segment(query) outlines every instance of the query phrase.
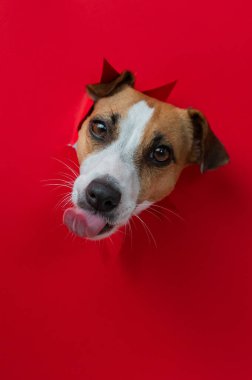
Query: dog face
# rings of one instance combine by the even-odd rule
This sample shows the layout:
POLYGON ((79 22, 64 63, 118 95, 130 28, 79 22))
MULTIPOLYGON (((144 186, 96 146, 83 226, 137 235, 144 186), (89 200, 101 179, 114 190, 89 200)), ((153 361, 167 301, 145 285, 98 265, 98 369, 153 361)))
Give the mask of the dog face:
POLYGON ((133 75, 126 71, 113 81, 106 84, 87 85, 88 92, 94 101, 94 105, 89 113, 80 126, 77 147, 77 153, 80 166, 80 174, 73 185, 72 198, 75 208, 66 211, 64 218, 65 224, 78 235, 94 239, 101 239, 115 232, 118 227, 127 223, 131 216, 140 212, 155 202, 168 195, 173 189, 183 168, 189 164, 194 163, 200 164, 202 172, 215 168, 228 162, 228 156, 223 146, 211 130, 205 118, 199 111, 192 109, 185 110, 157 100, 135 90, 132 86, 134 79, 133 75))

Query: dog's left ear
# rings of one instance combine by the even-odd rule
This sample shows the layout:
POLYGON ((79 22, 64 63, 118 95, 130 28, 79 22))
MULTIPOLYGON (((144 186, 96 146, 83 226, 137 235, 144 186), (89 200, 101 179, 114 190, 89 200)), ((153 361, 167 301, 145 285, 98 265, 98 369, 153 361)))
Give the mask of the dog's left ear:
POLYGON ((135 78, 133 74, 129 71, 123 71, 121 74, 112 81, 108 83, 101 83, 91 84, 86 86, 86 89, 90 97, 95 101, 99 100, 101 98, 105 97, 110 96, 119 91, 126 85, 133 86, 134 84, 135 78))
POLYGON ((189 108, 187 111, 189 115, 190 120, 193 130, 193 139, 192 150, 190 155, 189 162, 194 163, 199 163, 202 174, 208 170, 215 169, 220 166, 227 164, 229 161, 229 156, 225 148, 213 132, 210 127, 208 122, 203 114, 199 111, 195 109, 189 108))

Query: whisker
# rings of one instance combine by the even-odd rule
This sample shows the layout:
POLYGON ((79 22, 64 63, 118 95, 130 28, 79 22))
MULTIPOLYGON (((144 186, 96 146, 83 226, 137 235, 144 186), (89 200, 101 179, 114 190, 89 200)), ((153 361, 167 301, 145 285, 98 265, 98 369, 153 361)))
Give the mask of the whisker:
POLYGON ((78 164, 71 159, 69 158, 67 158, 70 162, 74 164, 78 170, 79 172, 79 168, 80 168, 78 164))
POLYGON ((135 229, 136 227, 135 221, 133 217, 131 217, 131 219, 129 220, 131 220, 134 227, 135 229))
POLYGON ((49 178, 47 179, 42 179, 39 181, 43 183, 46 182, 44 183, 51 181, 56 181, 56 182, 58 181, 70 183, 73 183, 73 181, 67 180, 64 178, 49 178))
POLYGON ((145 212, 149 213, 149 214, 154 216, 161 221, 162 219, 157 215, 153 212, 151 210, 145 209, 145 212))
POLYGON ((131 250, 132 248, 132 236, 133 236, 132 232, 132 228, 130 224, 130 218, 127 223, 128 227, 129 227, 129 231, 131 244, 131 250))
MULTIPOLYGON (((114 242, 112 238, 110 237, 112 236, 108 236, 110 241, 110 242, 113 246, 114 248, 114 242)), ((99 241, 100 241, 100 240, 99 239, 99 241)))
POLYGON ((74 182, 77 177, 75 176, 74 178, 72 174, 63 172, 59 172, 60 175, 64 176, 65 179, 68 179, 74 182))
POLYGON ((126 225, 123 225, 124 229, 124 234, 123 243, 125 243, 126 236, 127 234, 126 225))
MULTIPOLYGON (((154 214, 157 213, 158 215, 156 215, 159 219, 160 220, 164 219, 163 218, 170 222, 171 223, 172 221, 167 215, 160 211, 155 209, 152 209, 152 211, 154 214), (160 215, 160 217, 158 216, 159 215, 160 215)), ((148 208, 146 211, 150 212, 150 211, 148 208)), ((151 208, 150 206, 149 208, 151 208)))
POLYGON ((59 179, 50 179, 42 181, 44 182, 43 185, 46 186, 55 184, 57 185, 61 185, 65 184, 71 186, 71 187, 73 186, 73 182, 68 181, 59 179), (53 182, 48 182, 51 181, 53 182))
POLYGON ((57 205, 58 209, 60 207, 64 209, 68 204, 70 205, 72 204, 71 200, 71 196, 69 196, 67 197, 62 199, 61 203, 60 201, 59 204, 57 205))
POLYGON ((72 187, 74 183, 74 181, 72 181, 60 178, 51 178, 47 179, 44 179, 39 181, 43 183, 43 185, 47 186, 48 183, 56 184, 60 185, 58 184, 66 184, 71 186, 72 187))
POLYGON ((156 207, 161 209, 167 211, 172 214, 178 218, 182 221, 185 222, 185 219, 177 213, 174 211, 168 208, 155 204, 154 204, 149 207, 156 207))
POLYGON ((121 228, 121 226, 116 232, 116 233, 120 233, 124 235, 125 237, 125 231, 122 231, 121 228))
MULTIPOLYGON (((154 238, 154 237, 146 223, 137 215, 133 215, 136 217, 140 220, 142 224, 145 228, 143 229, 145 230, 148 237, 149 239, 149 236, 150 235, 153 241, 156 248, 157 248, 157 244, 155 239, 154 238), (149 235, 148 236, 147 230, 149 233, 149 235)), ((150 243, 150 240, 149 241, 150 243)))
POLYGON ((55 206, 55 208, 56 210, 60 208, 60 207, 65 208, 68 202, 69 204, 73 203, 71 201, 71 194, 67 194, 69 193, 65 194, 62 198, 62 199, 59 200, 55 206))
POLYGON ((52 159, 53 159, 64 165, 66 167, 77 177, 78 175, 78 173, 72 168, 63 161, 55 157, 52 157, 52 159))
POLYGON ((72 186, 66 184, 58 183, 47 183, 49 184, 45 184, 45 186, 56 186, 57 188, 61 187, 65 187, 71 189, 72 189, 72 186))

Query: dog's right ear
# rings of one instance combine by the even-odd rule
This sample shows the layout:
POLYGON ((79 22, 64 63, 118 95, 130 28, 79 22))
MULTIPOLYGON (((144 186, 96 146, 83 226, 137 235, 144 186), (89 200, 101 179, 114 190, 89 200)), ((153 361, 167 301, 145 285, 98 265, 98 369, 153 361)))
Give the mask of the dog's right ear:
POLYGON ((132 86, 134 85, 135 78, 133 74, 129 71, 123 71, 119 76, 112 81, 108 83, 99 83, 87 85, 86 88, 87 92, 91 98, 95 101, 99 100, 101 98, 113 95, 115 93, 121 90, 123 86, 127 85, 132 86))
POLYGON ((203 173, 211 169, 216 169, 216 168, 226 164, 229 162, 229 156, 225 148, 213 132, 210 127, 208 122, 203 114, 199 111, 195 109, 189 108, 187 111, 190 118, 191 123, 193 130, 193 140, 192 149, 189 162, 192 163, 198 163, 200 166, 202 174, 203 173))

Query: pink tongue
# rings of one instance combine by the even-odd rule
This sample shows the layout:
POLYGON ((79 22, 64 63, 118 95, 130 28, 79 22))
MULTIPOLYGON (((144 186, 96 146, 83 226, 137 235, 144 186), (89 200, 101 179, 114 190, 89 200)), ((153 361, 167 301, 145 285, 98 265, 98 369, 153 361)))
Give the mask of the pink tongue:
POLYGON ((74 232, 77 235, 81 237, 90 237, 88 238, 94 237, 103 229, 106 224, 105 220, 99 216, 91 214, 83 210, 76 208, 68 208, 64 213, 63 217, 63 221, 70 231, 74 232))

